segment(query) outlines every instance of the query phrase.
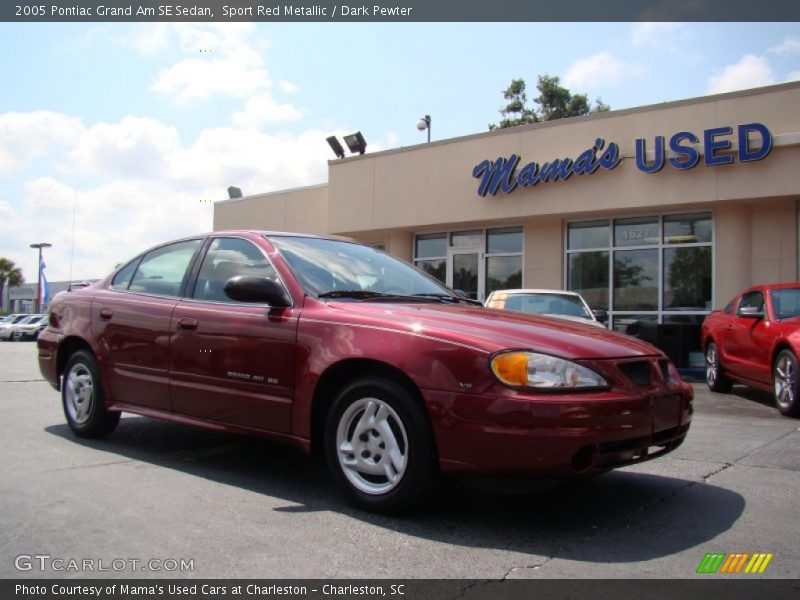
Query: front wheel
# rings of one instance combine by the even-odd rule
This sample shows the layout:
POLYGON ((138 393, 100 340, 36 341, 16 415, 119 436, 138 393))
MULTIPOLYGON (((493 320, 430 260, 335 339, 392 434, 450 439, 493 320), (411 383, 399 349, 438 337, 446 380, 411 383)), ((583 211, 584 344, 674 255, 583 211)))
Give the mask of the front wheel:
POLYGON ((114 431, 120 418, 120 413, 107 411, 104 404, 104 397, 99 367, 93 355, 89 351, 81 350, 71 355, 66 365, 62 385, 62 402, 67 423, 74 433, 81 437, 92 438, 104 437, 114 431))
POLYGON ((349 497, 362 507, 379 512, 396 512, 410 509, 422 503, 434 488, 438 474, 432 436, 422 408, 404 388, 390 380, 375 378, 363 378, 355 381, 342 390, 331 407, 325 426, 324 444, 326 461, 334 478, 349 497))
POLYGON ((773 380, 774 400, 779 410, 783 415, 795 417, 800 416, 800 400, 798 400, 798 366, 796 357, 792 351, 785 349, 778 354, 773 367, 773 380))
POLYGON ((707 344, 705 360, 706 364, 706 378, 707 384, 710 390, 716 392, 726 393, 731 390, 733 383, 725 374, 722 368, 718 352, 716 346, 712 341, 707 344))

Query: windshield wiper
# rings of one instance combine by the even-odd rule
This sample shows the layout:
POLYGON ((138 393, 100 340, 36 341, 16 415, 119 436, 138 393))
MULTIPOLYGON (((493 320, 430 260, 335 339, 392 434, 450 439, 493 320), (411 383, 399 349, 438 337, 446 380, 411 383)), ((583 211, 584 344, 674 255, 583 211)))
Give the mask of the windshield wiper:
POLYGON ((455 303, 463 302, 471 304, 483 306, 481 301, 456 295, 452 295, 443 293, 421 293, 415 295, 417 296, 439 298, 442 302, 455 303))
POLYGON ((364 299, 389 296, 389 294, 385 294, 378 292, 366 290, 332 290, 324 292, 318 294, 318 298, 351 298, 364 299))
POLYGON ((446 295, 432 294, 413 294, 409 295, 396 293, 387 293, 365 290, 331 290, 317 294, 319 299, 329 298, 348 298, 364 300, 392 300, 411 301, 434 302, 444 302, 452 297, 446 295))

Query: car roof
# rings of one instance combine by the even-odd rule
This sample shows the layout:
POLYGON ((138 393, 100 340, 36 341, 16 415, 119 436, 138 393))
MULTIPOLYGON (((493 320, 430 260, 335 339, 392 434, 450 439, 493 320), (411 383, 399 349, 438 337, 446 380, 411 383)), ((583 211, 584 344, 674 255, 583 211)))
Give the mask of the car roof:
POLYGON ((578 292, 550 289, 509 289, 507 290, 496 290, 491 293, 494 294, 501 293, 508 294, 554 294, 576 296, 580 296, 578 292))

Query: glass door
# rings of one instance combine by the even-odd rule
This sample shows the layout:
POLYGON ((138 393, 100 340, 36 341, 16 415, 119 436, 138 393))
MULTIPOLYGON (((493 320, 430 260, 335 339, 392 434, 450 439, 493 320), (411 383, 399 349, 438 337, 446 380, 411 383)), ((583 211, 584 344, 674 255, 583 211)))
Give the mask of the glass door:
POLYGON ((456 291, 463 292, 468 298, 483 301, 483 296, 485 274, 481 248, 450 248, 448 252, 447 285, 456 291))

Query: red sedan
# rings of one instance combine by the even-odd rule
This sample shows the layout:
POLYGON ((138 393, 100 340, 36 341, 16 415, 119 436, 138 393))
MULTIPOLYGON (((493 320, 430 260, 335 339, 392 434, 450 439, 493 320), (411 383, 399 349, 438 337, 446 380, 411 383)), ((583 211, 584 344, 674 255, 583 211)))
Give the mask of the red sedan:
POLYGON ((734 382, 773 392, 775 402, 782 415, 800 417, 800 401, 798 397, 798 358, 800 351, 800 283, 755 286, 741 293, 722 310, 713 311, 702 324, 702 341, 706 358, 706 377, 709 388, 716 392, 729 392, 734 382))
POLYGON ((486 308, 462 298, 412 266, 375 249, 339 239, 280 233, 229 231, 186 238, 145 251, 93 286, 58 295, 51 304, 49 325, 38 340, 40 371, 61 394, 67 423, 78 436, 97 437, 112 433, 123 411, 206 428, 276 438, 325 455, 334 479, 359 505, 376 510, 397 510, 417 504, 430 492, 440 473, 589 474, 662 456, 682 443, 690 425, 693 394, 664 354, 647 343, 598 328, 555 319, 486 308))

